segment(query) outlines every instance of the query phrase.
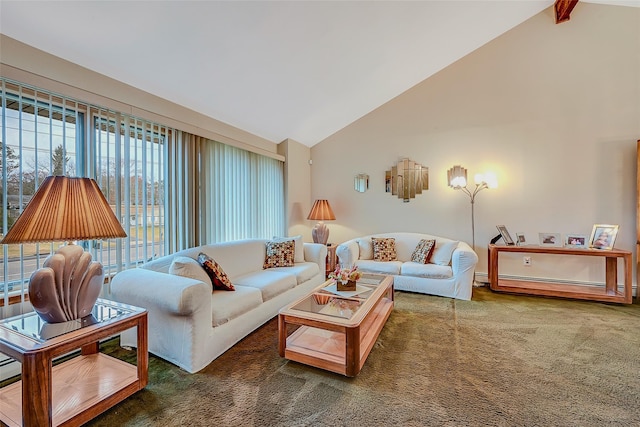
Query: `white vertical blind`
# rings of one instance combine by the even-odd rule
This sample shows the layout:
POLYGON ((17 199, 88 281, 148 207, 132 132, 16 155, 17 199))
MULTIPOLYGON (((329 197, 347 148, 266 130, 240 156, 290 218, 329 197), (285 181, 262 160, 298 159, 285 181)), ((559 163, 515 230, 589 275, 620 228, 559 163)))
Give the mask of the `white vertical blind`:
POLYGON ((215 214, 205 216, 205 221, 210 223, 208 239, 213 242, 218 242, 249 238, 270 238, 276 235, 284 235, 285 230, 284 199, 284 169, 281 161, 216 142, 210 141, 207 152, 203 157, 206 161, 203 170, 203 179, 210 187, 210 197, 206 199, 205 210, 215 214))

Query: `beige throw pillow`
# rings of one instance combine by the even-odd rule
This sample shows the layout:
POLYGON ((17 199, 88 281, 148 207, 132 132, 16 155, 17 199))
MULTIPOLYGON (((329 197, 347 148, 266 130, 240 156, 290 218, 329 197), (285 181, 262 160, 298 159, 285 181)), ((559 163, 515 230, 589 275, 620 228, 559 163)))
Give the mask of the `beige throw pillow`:
POLYGON ((433 255, 431 257, 430 262, 434 264, 441 265, 448 265, 450 264, 453 251, 457 248, 459 241, 449 241, 451 242, 446 242, 440 245, 436 245, 433 255))
POLYGON ((189 257, 181 256, 176 256, 173 260, 169 268, 169 273, 180 276, 190 278, 201 281, 212 286, 212 283, 209 277, 201 265, 195 260, 189 257))

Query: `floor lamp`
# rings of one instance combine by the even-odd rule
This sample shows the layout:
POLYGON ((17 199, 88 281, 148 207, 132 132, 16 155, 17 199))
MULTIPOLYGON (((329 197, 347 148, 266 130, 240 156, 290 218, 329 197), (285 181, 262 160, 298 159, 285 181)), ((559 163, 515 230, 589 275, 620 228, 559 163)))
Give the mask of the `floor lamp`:
POLYGON ((475 174, 475 187, 471 191, 467 185, 467 169, 457 165, 447 171, 448 185, 456 190, 460 190, 470 197, 471 207, 472 246, 472 248, 475 252, 475 224, 474 205, 476 196, 481 190, 488 189, 497 188, 497 180, 495 174, 491 173, 479 174, 475 174))

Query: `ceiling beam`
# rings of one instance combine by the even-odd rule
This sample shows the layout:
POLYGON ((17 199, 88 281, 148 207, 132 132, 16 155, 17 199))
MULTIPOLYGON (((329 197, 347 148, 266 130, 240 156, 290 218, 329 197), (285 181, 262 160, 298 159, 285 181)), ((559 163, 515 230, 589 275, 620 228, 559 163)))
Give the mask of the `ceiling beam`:
POLYGON ((555 8, 556 24, 558 24, 570 20, 570 15, 572 11, 578 2, 578 0, 556 0, 554 7, 555 8))

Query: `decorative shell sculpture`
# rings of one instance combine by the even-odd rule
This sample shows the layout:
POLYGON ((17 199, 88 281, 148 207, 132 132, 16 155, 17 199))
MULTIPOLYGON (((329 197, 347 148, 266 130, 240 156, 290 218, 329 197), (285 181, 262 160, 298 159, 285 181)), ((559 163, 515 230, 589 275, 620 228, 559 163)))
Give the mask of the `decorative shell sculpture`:
POLYGON ((31 277, 29 287, 29 297, 34 309, 43 320, 50 323, 57 323, 70 321, 90 315, 97 299, 101 291, 104 280, 104 272, 101 264, 93 261, 90 253, 84 251, 81 246, 70 244, 60 248, 46 259, 41 269, 35 271, 31 277))

